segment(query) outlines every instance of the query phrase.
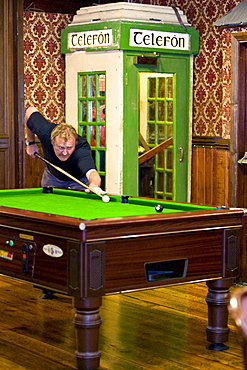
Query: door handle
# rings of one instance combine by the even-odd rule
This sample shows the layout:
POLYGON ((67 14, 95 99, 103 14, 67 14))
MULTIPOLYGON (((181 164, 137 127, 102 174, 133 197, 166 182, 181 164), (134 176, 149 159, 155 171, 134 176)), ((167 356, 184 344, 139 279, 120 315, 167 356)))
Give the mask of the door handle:
POLYGON ((180 146, 179 149, 179 162, 183 162, 184 156, 184 150, 182 146, 180 146))

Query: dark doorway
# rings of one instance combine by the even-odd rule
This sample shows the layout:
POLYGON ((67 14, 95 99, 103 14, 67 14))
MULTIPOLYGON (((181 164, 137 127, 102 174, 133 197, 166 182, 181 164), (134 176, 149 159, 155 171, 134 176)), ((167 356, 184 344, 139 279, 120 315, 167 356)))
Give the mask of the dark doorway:
POLYGON ((231 144, 231 170, 230 179, 231 187, 230 192, 231 196, 230 203, 231 207, 247 207, 247 159, 246 163, 240 164, 237 162, 244 156, 247 151, 247 33, 244 32, 234 34, 232 48, 233 52, 232 65, 233 76, 232 117, 231 144))

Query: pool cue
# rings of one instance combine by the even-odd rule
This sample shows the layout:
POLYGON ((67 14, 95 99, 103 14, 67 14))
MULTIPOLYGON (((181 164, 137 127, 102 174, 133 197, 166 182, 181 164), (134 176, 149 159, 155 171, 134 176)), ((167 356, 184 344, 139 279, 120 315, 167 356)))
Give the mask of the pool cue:
POLYGON ((86 188, 100 197, 103 198, 103 195, 97 192, 92 188, 82 182, 58 166, 55 165, 50 162, 46 159, 39 155, 39 153, 35 152, 34 154, 35 156, 51 166, 60 172, 73 180, 79 184, 86 188))

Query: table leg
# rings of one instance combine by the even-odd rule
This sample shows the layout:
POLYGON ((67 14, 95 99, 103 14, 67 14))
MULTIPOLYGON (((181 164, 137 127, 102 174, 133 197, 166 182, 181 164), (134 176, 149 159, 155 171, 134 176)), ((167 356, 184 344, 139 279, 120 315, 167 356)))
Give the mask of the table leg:
POLYGON ((207 340, 212 343, 208 347, 208 349, 221 351, 230 348, 223 343, 227 342, 230 329, 228 327, 228 306, 230 298, 230 288, 232 284, 232 278, 228 279, 221 279, 209 281, 207 283, 208 289, 208 293, 206 299, 208 306, 208 325, 206 328, 207 336, 207 340))
POLYGON ((88 298, 86 299, 73 297, 73 303, 76 311, 75 313, 73 322, 76 330, 76 337, 77 349, 75 353, 77 364, 78 369, 85 370, 94 370, 99 368, 99 365, 101 353, 98 348, 99 346, 99 328, 102 322, 100 312, 100 308, 102 301, 102 297, 92 298, 88 298))

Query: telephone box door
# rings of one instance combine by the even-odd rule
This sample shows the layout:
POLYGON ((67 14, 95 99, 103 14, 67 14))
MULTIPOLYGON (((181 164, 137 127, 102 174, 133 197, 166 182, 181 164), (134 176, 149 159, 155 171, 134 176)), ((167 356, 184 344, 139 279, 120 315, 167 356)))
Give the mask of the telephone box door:
POLYGON ((191 82, 190 78, 191 70, 191 57, 187 56, 180 58, 156 55, 145 58, 133 55, 126 55, 125 98, 127 102, 124 114, 125 129, 124 156, 124 192, 130 194, 146 195, 140 193, 140 182, 145 181, 139 174, 143 170, 138 159, 138 148, 142 147, 145 155, 150 150, 155 154, 148 159, 148 167, 152 166, 150 174, 150 188, 147 195, 150 196, 150 190, 155 198, 182 201, 188 201, 190 197, 190 161, 191 123, 191 82))

